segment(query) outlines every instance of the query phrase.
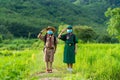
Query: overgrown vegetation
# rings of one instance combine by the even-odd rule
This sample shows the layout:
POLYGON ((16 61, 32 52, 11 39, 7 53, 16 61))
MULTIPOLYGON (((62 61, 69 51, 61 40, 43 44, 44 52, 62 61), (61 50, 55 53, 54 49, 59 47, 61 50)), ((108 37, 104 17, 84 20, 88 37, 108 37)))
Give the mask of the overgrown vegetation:
POLYGON ((0 0, 0 80, 38 80, 42 78, 48 77, 58 77, 64 80, 119 80, 120 78, 120 48, 119 44, 109 44, 112 43, 119 43, 120 37, 119 39, 120 27, 120 0, 0 0), (53 67, 57 72, 57 73, 42 75, 42 76, 37 74, 39 73, 40 74, 44 73, 45 68, 43 58, 43 51, 44 43, 37 39, 33 39, 33 38, 37 38, 37 33, 38 35, 39 31, 48 26, 53 26, 59 31, 55 33, 56 37, 60 31, 68 25, 72 25, 74 28, 74 32, 78 38, 79 40, 77 52, 76 57, 76 64, 74 65, 74 69, 73 73, 69 73, 66 69, 66 65, 62 63, 63 57, 63 49, 64 45, 62 41, 59 41, 57 49, 55 56, 54 66, 53 67), (106 23, 108 19, 108 29, 106 23), (104 12, 105 14, 108 18, 104 17, 104 12))
MULTIPOLYGON (((119 0, 80 0, 43 0, 14 0, 0 0, 0 25, 5 27, 6 31, 9 31, 5 34, 11 37, 11 35, 15 37, 28 37, 35 38, 38 33, 43 27, 47 27, 48 25, 53 26, 57 28, 61 23, 63 24, 78 25, 82 25, 91 26, 97 33, 101 33, 102 30, 103 34, 107 33, 106 32, 106 24, 105 26, 106 17, 104 16, 104 12, 106 11, 108 7, 118 7, 120 4, 119 5, 119 0), (10 33, 10 35, 6 34, 8 33, 10 33)), ((3 36, 4 38, 4 34, 0 34, 3 36)))
MULTIPOLYGON (((43 57, 43 52, 42 52, 44 44, 37 40, 32 40, 18 39, 16 40, 6 41, 2 42, 4 43, 4 46, 1 46, 0 51, 0 62, 1 60, 0 67, 0 79, 3 80, 11 80, 9 79, 16 80, 22 79, 36 80, 47 77, 49 78, 52 77, 58 77, 64 80, 71 80, 82 79, 86 80, 90 79, 95 80, 119 80, 120 78, 119 73, 120 75, 120 56, 119 52, 120 49, 119 44, 82 44, 78 43, 78 48, 76 56, 76 62, 74 66, 74 71, 72 74, 68 72, 67 73, 66 67, 65 63, 64 65, 62 60, 63 58, 63 42, 60 41, 58 46, 57 51, 55 55, 55 59, 53 68, 57 70, 59 72, 57 73, 42 75, 38 75, 38 73, 41 74, 43 73, 45 69, 43 57), (13 43, 18 43, 18 48, 17 50, 13 43), (14 48, 9 47, 13 44, 14 48), (22 48, 20 44, 24 44, 22 48)), ((53 71, 54 73, 54 70, 53 71)))
POLYGON ((120 8, 116 8, 112 9, 110 8, 106 11, 105 15, 110 18, 107 24, 108 24, 108 29, 107 30, 110 35, 113 36, 117 37, 119 40, 120 38, 119 34, 120 36, 120 8))

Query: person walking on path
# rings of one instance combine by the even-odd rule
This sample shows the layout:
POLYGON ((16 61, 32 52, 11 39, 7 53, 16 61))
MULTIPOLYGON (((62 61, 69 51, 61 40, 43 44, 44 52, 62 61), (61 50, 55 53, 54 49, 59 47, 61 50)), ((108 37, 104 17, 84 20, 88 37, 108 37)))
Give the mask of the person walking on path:
POLYGON ((75 56, 77 47, 76 43, 78 43, 78 41, 75 35, 74 33, 73 35, 73 29, 71 25, 68 26, 68 27, 62 30, 58 36, 58 38, 64 41, 65 42, 64 53, 64 58, 63 62, 66 63, 67 63, 67 68, 68 66, 67 70, 71 72, 73 71, 72 67, 73 69, 73 63, 75 63, 75 56), (62 34, 66 31, 68 32, 66 34, 62 34))
POLYGON ((42 40, 43 42, 44 40, 44 46, 45 44, 44 48, 43 53, 44 51, 44 56, 46 64, 46 72, 51 73, 52 73, 52 66, 54 59, 54 55, 56 50, 57 44, 57 39, 54 35, 54 33, 56 29, 53 27, 48 26, 48 27, 44 29, 38 34, 38 38, 42 40), (43 36, 42 34, 45 30, 46 32, 47 33, 43 36))

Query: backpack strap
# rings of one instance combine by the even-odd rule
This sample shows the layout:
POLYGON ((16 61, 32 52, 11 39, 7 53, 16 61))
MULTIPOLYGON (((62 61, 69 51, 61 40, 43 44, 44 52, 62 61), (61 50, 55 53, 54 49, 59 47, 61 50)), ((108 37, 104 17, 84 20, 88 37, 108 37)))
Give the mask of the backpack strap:
MULTIPOLYGON (((44 46, 46 44, 47 38, 47 33, 44 37, 44 46)), ((56 37, 54 35, 54 44, 56 47, 56 37)))

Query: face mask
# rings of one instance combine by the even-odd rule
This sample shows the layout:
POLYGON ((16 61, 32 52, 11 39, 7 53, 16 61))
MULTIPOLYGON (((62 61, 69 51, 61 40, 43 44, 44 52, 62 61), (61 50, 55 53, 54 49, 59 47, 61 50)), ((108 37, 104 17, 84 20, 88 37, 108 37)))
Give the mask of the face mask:
POLYGON ((53 34, 53 31, 49 30, 48 29, 47 34, 53 34))
POLYGON ((67 33, 71 33, 72 31, 72 29, 67 29, 67 33))

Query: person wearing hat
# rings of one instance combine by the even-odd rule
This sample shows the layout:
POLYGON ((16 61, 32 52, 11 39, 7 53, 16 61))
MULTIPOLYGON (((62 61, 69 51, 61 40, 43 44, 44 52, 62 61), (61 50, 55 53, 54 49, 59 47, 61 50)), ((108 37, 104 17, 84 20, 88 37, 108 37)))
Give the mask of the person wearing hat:
POLYGON ((57 42, 57 40, 55 36, 54 37, 54 33, 56 29, 53 27, 48 26, 48 27, 44 29, 38 34, 38 38, 42 40, 43 42, 44 40, 44 46, 45 44, 44 48, 43 53, 44 51, 44 56, 46 64, 46 72, 51 73, 52 73, 52 64, 54 60, 54 54, 56 50, 57 42), (41 34, 45 31, 46 31, 46 34, 44 35, 41 34))
POLYGON ((68 68, 67 69, 68 71, 72 72, 73 69, 72 68, 73 68, 73 63, 75 63, 75 54, 76 54, 76 48, 77 46, 76 46, 76 43, 78 43, 78 41, 76 37, 75 34, 73 34, 73 30, 71 25, 67 26, 67 28, 63 29, 58 36, 59 39, 63 40, 65 42, 65 47, 64 47, 64 60, 63 61, 64 63, 66 63, 68 68), (66 31, 68 32, 66 34, 63 34, 66 31), (62 35, 63 34, 63 35, 62 35))

